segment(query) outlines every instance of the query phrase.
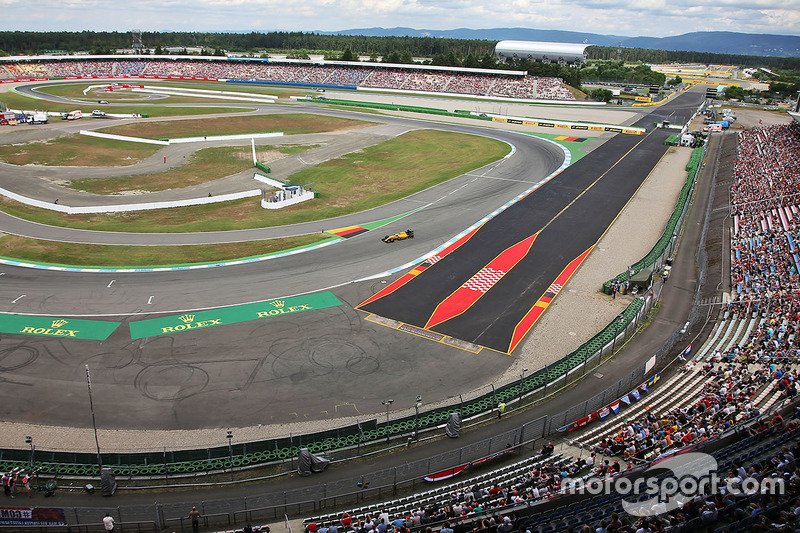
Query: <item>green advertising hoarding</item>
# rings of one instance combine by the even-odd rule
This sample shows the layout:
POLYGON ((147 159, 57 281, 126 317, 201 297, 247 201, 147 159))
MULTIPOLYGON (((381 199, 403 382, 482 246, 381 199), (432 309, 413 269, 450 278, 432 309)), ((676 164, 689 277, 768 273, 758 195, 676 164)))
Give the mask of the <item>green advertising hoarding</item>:
POLYGON ((93 340, 106 340, 121 322, 115 322, 39 316, 33 316, 6 314, 0 314, 0 332, 66 338, 71 338, 93 340))
POLYGON ((255 320, 267 319, 284 315, 338 306, 343 303, 334 295, 328 291, 324 292, 254 303, 186 313, 177 315, 131 322, 129 326, 132 339, 172 334, 206 328, 255 320))

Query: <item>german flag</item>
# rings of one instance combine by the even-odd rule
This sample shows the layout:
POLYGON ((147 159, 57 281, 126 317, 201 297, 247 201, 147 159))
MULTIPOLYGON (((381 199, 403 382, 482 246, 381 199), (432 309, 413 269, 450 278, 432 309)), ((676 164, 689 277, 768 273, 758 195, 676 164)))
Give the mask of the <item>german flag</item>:
POLYGON ((350 238, 359 235, 368 231, 367 229, 360 226, 349 226, 351 227, 339 228, 341 229, 327 230, 326 233, 327 233, 344 238, 350 238))

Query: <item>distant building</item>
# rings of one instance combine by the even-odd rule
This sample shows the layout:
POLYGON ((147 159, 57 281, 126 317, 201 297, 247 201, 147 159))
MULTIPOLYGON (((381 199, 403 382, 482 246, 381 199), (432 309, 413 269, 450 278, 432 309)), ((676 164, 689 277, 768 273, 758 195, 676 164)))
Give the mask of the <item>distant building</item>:
POLYGON ((165 53, 170 54, 179 54, 185 50, 187 54, 199 54, 203 49, 200 47, 186 46, 182 47, 178 46, 179 47, 163 47, 162 49, 165 53))
POLYGON ((533 61, 540 61, 546 63, 581 64, 587 60, 586 48, 592 45, 586 44, 507 40, 498 42, 493 53, 498 59, 505 61, 516 59, 525 59, 533 61))

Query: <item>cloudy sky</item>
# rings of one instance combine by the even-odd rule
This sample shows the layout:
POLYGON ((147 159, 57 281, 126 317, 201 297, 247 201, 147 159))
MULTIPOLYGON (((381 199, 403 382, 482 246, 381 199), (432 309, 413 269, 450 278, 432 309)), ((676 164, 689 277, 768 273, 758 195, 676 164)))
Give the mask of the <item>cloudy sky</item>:
POLYGON ((303 31, 330 31, 357 28, 402 26, 431 29, 518 27, 578 31, 624 36, 646 36, 661 37, 695 31, 719 30, 790 35, 800 35, 800 0, 497 0, 319 0, 303 1, 275 0, 0 0, 3 15, 0 30, 66 31, 128 31, 135 28, 145 31, 269 31, 280 30, 303 31))

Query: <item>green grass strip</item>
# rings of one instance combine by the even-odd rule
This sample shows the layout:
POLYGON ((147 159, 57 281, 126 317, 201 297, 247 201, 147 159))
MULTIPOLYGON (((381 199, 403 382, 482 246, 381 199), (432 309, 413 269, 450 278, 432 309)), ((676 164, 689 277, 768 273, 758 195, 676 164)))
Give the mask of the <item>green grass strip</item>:
POLYGON ((340 240, 327 234, 311 234, 294 237, 237 243, 182 246, 118 246, 64 243, 7 235, 0 239, 0 257, 7 260, 29 262, 41 265, 65 268, 81 267, 86 268, 138 268, 142 269, 209 265, 238 260, 247 261, 303 249, 326 242, 340 240))

